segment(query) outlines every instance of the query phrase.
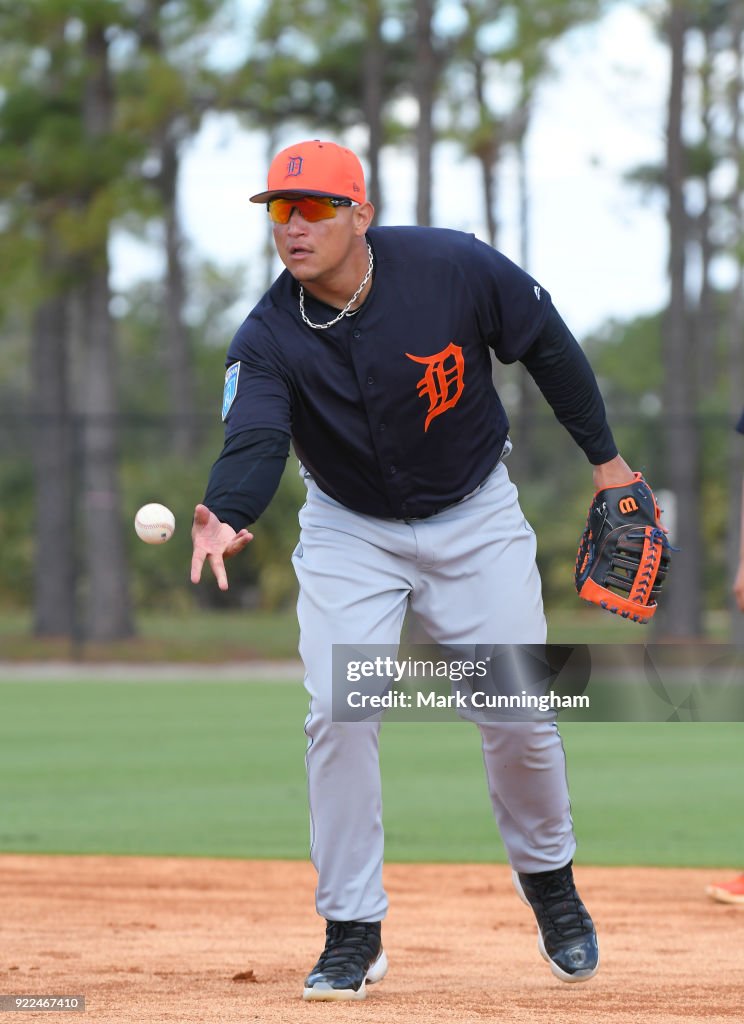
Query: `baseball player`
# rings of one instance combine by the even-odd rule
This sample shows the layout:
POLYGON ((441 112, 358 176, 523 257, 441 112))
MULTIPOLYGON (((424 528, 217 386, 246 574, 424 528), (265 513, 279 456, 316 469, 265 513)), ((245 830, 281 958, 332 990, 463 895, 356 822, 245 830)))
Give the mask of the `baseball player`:
MULTIPOLYGON (((740 904, 744 905, 744 872, 729 881, 716 883, 706 886, 706 893, 717 902, 740 904)), ((740 551, 738 568, 733 587, 735 597, 739 609, 744 613, 744 479, 742 485, 742 498, 740 532, 740 551)), ((736 429, 739 433, 744 434, 744 410, 737 424, 736 429)))
MULTIPOLYGON (((419 227, 374 227, 361 164, 351 150, 314 139, 285 148, 270 164, 267 188, 250 199, 266 206, 284 270, 239 328, 228 350, 223 410, 227 438, 194 517, 192 580, 197 583, 207 560, 222 590, 228 586, 224 560, 242 550, 253 536, 247 531, 271 500, 293 443, 307 491, 293 563, 299 583, 300 648, 310 702, 306 724, 312 860, 318 872, 316 908, 326 922, 325 948, 305 982, 303 997, 310 1000, 360 999, 388 970, 380 929, 389 904, 382 883, 383 835, 378 747, 379 721, 334 722, 330 706, 333 644, 397 644, 409 604, 435 642, 443 644, 545 643, 546 633, 534 533, 525 520, 504 461, 510 450, 507 416, 492 383, 490 352, 506 364, 520 359, 592 465, 595 489, 627 481, 633 474, 616 449, 593 373, 544 287, 498 252, 467 233, 419 227)), ((571 869, 575 846, 562 742, 554 721, 479 724, 489 793, 519 895, 531 906, 537 921, 539 950, 556 976, 567 983, 589 979, 598 971, 599 954, 593 922, 576 890, 571 869)))

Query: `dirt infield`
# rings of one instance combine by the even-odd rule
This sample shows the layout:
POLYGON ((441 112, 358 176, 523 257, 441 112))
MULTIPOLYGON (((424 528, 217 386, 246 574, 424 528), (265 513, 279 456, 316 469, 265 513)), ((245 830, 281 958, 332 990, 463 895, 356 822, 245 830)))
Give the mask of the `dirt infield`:
MULTIPOLYGON (((579 868, 580 889, 597 922, 603 963, 598 977, 582 986, 556 981, 537 953, 534 921, 511 889, 508 869, 502 866, 456 865, 388 865, 385 878, 392 905, 383 933, 391 965, 386 981, 370 989, 366 1003, 309 1005, 299 998, 303 977, 321 950, 322 926, 313 909, 314 874, 308 864, 141 858, 0 855, 0 994, 85 995, 86 1015, 63 1014, 62 1019, 96 1022, 274 1022, 360 1020, 368 1024, 427 1024, 487 1020, 544 1024, 728 1022, 744 1019, 744 908, 712 904, 702 893, 710 871, 653 869, 579 868)), ((60 1020, 59 1015, 33 1012, 21 1019, 60 1020)))

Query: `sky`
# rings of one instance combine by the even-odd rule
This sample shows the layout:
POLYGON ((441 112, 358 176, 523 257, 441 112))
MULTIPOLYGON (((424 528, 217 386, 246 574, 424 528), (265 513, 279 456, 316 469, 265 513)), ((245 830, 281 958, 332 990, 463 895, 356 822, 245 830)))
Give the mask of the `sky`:
MULTIPOLYGON (((539 91, 527 147, 531 206, 530 265, 526 268, 551 293, 554 303, 579 339, 611 319, 625 319, 660 309, 666 299, 666 232, 661 198, 649 199, 622 179, 635 165, 662 161, 669 58, 647 18, 628 3, 618 5, 597 24, 572 31, 552 49, 555 72, 539 91)), ((243 130, 232 115, 212 115, 184 153, 180 205, 186 238, 196 254, 226 265, 246 265, 244 316, 260 296, 265 278, 266 213, 262 207, 248 203, 248 197, 264 187, 267 161, 263 136, 243 130)), ((434 168, 433 224, 485 234, 478 170, 474 162, 464 159, 453 144, 440 147, 434 168)), ((415 207, 415 170, 413 154, 383 153, 386 206, 381 224, 413 223, 415 207)), ((159 258, 153 250, 121 234, 113 247, 114 286, 124 288, 139 277, 159 272, 159 258)), ((506 163, 501 179, 499 248, 517 263, 520 259, 516 217, 516 166, 506 163)), ((341 140, 364 153, 364 135, 361 130, 341 140)), ((279 139, 278 148, 300 140, 296 131, 279 139)))

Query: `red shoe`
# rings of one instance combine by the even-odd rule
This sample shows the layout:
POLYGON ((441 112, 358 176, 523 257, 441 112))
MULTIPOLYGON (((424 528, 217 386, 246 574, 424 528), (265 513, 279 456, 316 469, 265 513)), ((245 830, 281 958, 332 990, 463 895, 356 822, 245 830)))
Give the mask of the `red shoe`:
POLYGON ((741 874, 731 881, 723 883, 718 883, 706 886, 705 891, 711 898, 719 902, 744 905, 744 874, 741 874))

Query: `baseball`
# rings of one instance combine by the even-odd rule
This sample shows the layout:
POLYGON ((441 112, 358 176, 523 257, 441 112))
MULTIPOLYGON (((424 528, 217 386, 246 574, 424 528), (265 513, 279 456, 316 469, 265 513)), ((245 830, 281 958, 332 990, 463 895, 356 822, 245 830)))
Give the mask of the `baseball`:
POLYGON ((172 512, 164 505, 157 503, 150 503, 141 507, 136 514, 134 522, 135 531, 141 540, 149 544, 162 544, 168 541, 173 534, 175 527, 175 518, 172 512))

